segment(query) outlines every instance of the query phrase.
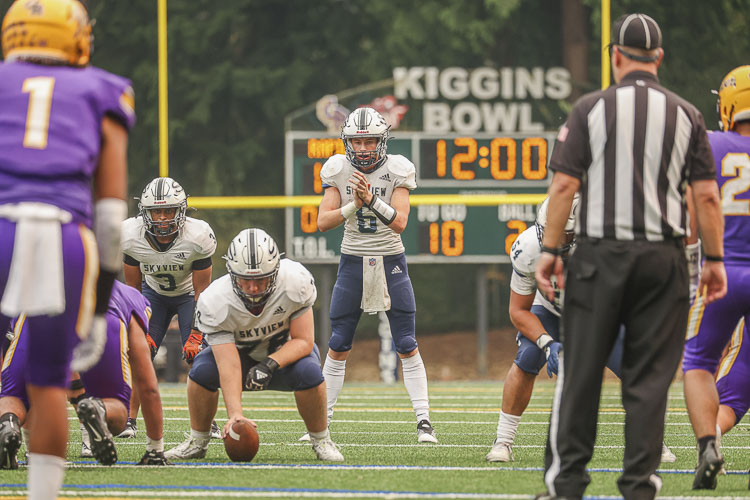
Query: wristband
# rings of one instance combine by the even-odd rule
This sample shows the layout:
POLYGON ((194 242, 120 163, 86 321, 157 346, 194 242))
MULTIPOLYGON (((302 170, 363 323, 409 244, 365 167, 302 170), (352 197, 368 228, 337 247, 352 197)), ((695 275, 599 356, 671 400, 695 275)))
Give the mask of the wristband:
POLYGON ((146 449, 148 451, 164 452, 163 438, 156 440, 152 439, 147 436, 146 449))
POLYGON ((342 216, 345 220, 347 219, 357 212, 357 208, 354 202, 349 202, 349 203, 341 207, 340 210, 342 216))
POLYGON ((549 247, 542 245, 541 250, 542 253, 547 253, 555 256, 559 256, 561 253, 560 249, 555 247, 549 247))
POLYGON ((373 194, 372 198, 368 207, 384 224, 389 225, 395 220, 397 214, 396 210, 378 196, 373 194))
POLYGON ((277 361, 270 357, 266 357, 261 363, 265 365, 270 371, 272 373, 277 369, 279 368, 279 365, 277 361))
POLYGON ((705 255, 704 257, 706 261, 715 262, 723 262, 724 260, 723 256, 717 256, 709 255, 705 255))
POLYGON ((542 350, 550 344, 554 342, 554 340, 551 336, 546 333, 544 333, 536 340, 536 344, 538 348, 542 350))

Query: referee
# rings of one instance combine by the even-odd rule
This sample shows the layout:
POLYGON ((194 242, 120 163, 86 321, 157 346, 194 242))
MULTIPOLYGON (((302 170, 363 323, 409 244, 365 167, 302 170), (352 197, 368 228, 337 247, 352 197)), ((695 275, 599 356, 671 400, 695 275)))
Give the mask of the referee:
POLYGON ((626 328, 622 373, 622 401, 626 412, 624 470, 617 484, 625 499, 652 499, 658 492, 662 482, 655 472, 660 460, 668 388, 679 363, 688 313, 688 281, 683 239, 686 235, 686 183, 691 185, 707 262, 699 284, 707 302, 719 299, 726 293, 726 277, 723 265, 723 222, 713 160, 703 118, 694 106, 659 84, 656 72, 664 56, 660 27, 650 16, 632 13, 615 21, 610 49, 615 86, 585 95, 577 102, 560 131, 549 163, 554 175, 549 191, 548 220, 536 273, 539 286, 551 298, 551 275, 555 274, 561 287, 565 285, 557 246, 575 193, 580 191, 581 207, 576 229, 578 245, 567 266, 567 282, 562 319, 563 355, 553 405, 545 464, 546 493, 540 497, 581 498, 590 479, 584 467, 593 455, 603 370, 622 323, 626 328))

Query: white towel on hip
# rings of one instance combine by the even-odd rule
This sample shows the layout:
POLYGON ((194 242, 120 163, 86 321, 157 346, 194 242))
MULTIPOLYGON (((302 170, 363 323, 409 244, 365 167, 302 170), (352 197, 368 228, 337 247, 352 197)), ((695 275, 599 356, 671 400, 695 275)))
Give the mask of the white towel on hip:
POLYGON ((58 315, 65 311, 65 297, 62 246, 61 224, 70 222, 72 218, 70 213, 55 206, 42 203, 25 203, 0 205, 0 217, 16 222, 15 236, 13 253, 8 280, 0 304, 0 312, 8 316, 16 316, 23 312, 30 316, 45 315, 58 315))
POLYGON ((387 284, 383 260, 383 256, 373 256, 369 257, 365 256, 363 259, 363 285, 361 307, 364 313, 374 313, 381 311, 386 311, 390 310, 391 302, 387 284))

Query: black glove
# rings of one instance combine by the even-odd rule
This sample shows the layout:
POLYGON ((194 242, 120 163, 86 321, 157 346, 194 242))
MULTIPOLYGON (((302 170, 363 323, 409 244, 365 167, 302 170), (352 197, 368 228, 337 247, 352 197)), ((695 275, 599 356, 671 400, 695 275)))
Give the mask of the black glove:
POLYGON ((153 451, 146 451, 146 452, 138 463, 138 465, 172 465, 164 456, 164 452, 153 451))
POLYGON ((267 356, 264 360, 258 363, 249 370, 245 382, 245 390, 258 391, 266 389, 271 380, 273 373, 279 366, 278 362, 267 356))

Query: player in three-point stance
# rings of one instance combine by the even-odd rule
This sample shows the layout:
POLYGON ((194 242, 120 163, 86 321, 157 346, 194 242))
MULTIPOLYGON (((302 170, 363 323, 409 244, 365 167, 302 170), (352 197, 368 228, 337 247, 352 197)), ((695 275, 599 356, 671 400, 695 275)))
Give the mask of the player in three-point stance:
POLYGON ((351 112, 343 126, 341 136, 347 154, 330 157, 321 169, 321 178, 325 191, 319 210, 317 223, 322 232, 345 224, 337 278, 331 298, 330 315, 332 331, 323 372, 327 382, 328 418, 332 418, 334 407, 344 382, 346 361, 351 349, 356 328, 362 312, 374 313, 386 310, 397 352, 402 362, 403 379, 416 414, 418 442, 438 443, 430 421, 427 377, 415 336, 416 305, 400 234, 406 227, 410 210, 409 192, 416 188, 415 165, 402 155, 386 155, 390 127, 375 109, 364 107, 351 112))
POLYGON ((312 446, 319 460, 342 461, 343 457, 331 438, 327 427, 325 403, 326 394, 325 381, 321 372, 319 351, 314 342, 314 321, 312 309, 317 293, 312 275, 299 263, 283 258, 275 242, 265 231, 258 229, 244 229, 233 239, 225 256, 228 273, 214 281, 202 294, 197 305, 194 328, 202 332, 209 346, 198 353, 189 373, 188 398, 191 431, 186 441, 164 454, 171 459, 204 458, 208 447, 210 426, 217 410, 219 387, 223 395, 229 420, 223 428, 223 436, 227 435, 235 422, 245 420, 242 408, 242 391, 274 390, 294 392, 299 412, 312 439, 312 446))

